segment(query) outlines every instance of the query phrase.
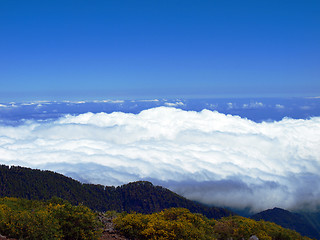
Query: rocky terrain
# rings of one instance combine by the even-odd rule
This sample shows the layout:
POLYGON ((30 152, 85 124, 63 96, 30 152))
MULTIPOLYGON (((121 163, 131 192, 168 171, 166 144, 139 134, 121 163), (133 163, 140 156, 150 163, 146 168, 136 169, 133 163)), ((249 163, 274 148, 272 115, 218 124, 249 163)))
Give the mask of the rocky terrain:
POLYGON ((103 233, 100 239, 98 240, 128 240, 128 239, 120 235, 114 230, 113 223, 113 217, 105 217, 102 213, 101 215, 100 213, 99 218, 102 223, 104 227, 103 229, 103 233))

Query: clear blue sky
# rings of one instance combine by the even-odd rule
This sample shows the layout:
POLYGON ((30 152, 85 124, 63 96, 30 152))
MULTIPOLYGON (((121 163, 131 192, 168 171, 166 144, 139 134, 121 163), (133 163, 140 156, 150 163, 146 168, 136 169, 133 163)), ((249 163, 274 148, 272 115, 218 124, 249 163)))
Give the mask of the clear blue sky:
POLYGON ((129 0, 60 0, 42 1, 0 0, 0 99, 31 98, 57 99, 62 98, 133 98, 156 97, 279 96, 320 96, 320 0, 251 0, 190 1, 160 0, 137 1, 129 0))

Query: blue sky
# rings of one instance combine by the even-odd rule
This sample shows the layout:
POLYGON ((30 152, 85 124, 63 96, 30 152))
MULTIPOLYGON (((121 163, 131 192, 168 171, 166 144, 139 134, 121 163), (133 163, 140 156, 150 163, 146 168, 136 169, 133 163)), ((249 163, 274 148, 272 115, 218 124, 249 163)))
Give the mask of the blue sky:
POLYGON ((320 166, 319 162, 320 122, 319 114, 320 80, 320 1, 270 0, 219 0, 205 1, 147 0, 50 0, 0 0, 0 164, 15 165, 56 171, 86 182, 108 185, 117 185, 138 180, 151 180, 187 197, 208 204, 238 208, 250 208, 253 212, 276 207, 291 209, 318 210, 320 205, 320 166), (220 98, 207 101, 202 98, 220 98), (229 100, 231 96, 241 98, 229 100), (285 98, 281 97, 306 97, 302 98, 285 98))
POLYGON ((44 99, 60 99, 174 97, 198 97, 303 96, 307 97, 320 95, 320 1, 177 1, 173 0, 155 1, 59 1, 32 1, 1 0, 0 5, 0 101, 44 99))

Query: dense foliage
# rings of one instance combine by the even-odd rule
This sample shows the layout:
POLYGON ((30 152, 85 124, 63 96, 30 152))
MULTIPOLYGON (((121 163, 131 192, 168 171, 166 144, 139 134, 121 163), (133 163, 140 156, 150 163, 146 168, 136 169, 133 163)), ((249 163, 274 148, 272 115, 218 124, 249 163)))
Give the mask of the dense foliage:
POLYGON ((145 240, 150 239, 156 240, 161 239, 175 240, 181 239, 190 240, 195 239, 200 240, 219 239, 223 240, 232 239, 248 239, 253 235, 257 236, 260 240, 306 240, 310 238, 303 237, 293 230, 285 229, 280 226, 270 222, 260 221, 256 221, 251 219, 238 216, 231 216, 223 218, 219 220, 211 220, 200 214, 192 214, 189 210, 180 208, 171 208, 157 213, 145 215, 140 213, 120 214, 114 221, 116 229, 128 238, 133 239, 145 240))
POLYGON ((212 222, 202 215, 198 214, 192 214, 189 210, 181 208, 171 208, 157 213, 146 215, 140 213, 122 214, 120 215, 114 220, 115 228, 125 236, 131 239, 137 239, 141 240, 154 239, 195 239, 203 240, 208 239, 214 239, 212 222))
POLYGON ((19 239, 31 239, 54 240, 62 239, 69 240, 91 240, 98 239, 101 232, 99 226, 100 226, 95 213, 94 213, 88 208, 82 205, 74 206, 68 202, 57 198, 46 202, 42 201, 30 200, 15 198, 9 198, 0 198, 0 234, 19 239))
POLYGON ((199 212, 210 218, 220 218, 231 214, 232 213, 222 208, 208 207, 198 203, 194 202, 176 194, 169 190, 158 186, 154 186, 149 182, 142 181, 131 183, 117 187, 106 187, 101 185, 87 184, 83 184, 70 178, 64 176, 53 172, 47 171, 36 170, 28 168, 14 166, 10 167, 4 165, 0 165, 0 196, 20 197, 30 199, 48 200, 55 196, 68 200, 71 203, 76 205, 82 203, 92 209, 102 212, 112 210, 120 212, 125 211, 129 212, 132 211, 143 213, 152 213, 160 211, 167 208, 176 207, 188 208, 192 212, 199 212))

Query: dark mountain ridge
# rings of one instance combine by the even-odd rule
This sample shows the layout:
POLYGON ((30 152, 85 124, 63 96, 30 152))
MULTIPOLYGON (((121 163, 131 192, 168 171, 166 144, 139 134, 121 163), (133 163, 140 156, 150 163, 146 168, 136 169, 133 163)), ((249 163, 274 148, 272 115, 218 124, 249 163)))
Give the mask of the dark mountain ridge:
POLYGON ((49 171, 38 170, 17 166, 12 166, 0 165, 0 197, 17 197, 38 200, 45 200, 57 197, 67 200, 73 204, 77 204, 82 203, 92 209, 99 211, 107 211, 111 210, 120 211, 146 213, 152 213, 160 211, 167 208, 176 207, 186 208, 195 213, 201 213, 209 218, 219 218, 233 214, 231 211, 222 208, 210 207, 201 204, 187 199, 165 188, 158 186, 154 186, 151 182, 140 181, 127 184, 117 187, 92 184, 84 184, 63 175, 49 171))
POLYGON ((263 220, 273 222, 285 228, 291 229, 296 231, 303 235, 313 238, 320 239, 320 230, 319 225, 320 221, 319 214, 317 220, 317 214, 313 214, 307 213, 303 214, 295 213, 279 208, 272 208, 274 209, 269 209, 256 214, 250 217, 256 221, 263 220))

